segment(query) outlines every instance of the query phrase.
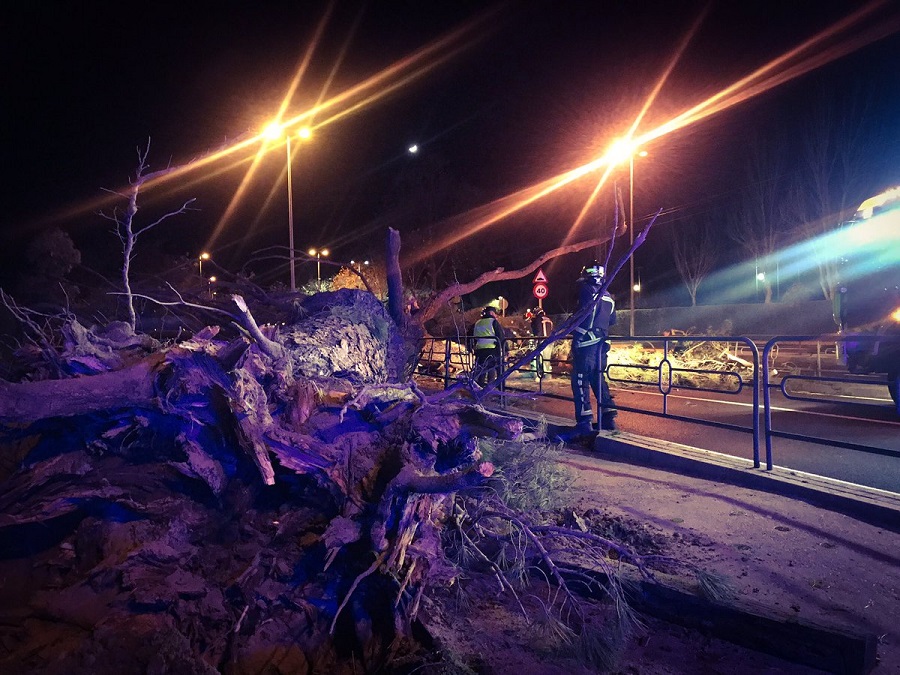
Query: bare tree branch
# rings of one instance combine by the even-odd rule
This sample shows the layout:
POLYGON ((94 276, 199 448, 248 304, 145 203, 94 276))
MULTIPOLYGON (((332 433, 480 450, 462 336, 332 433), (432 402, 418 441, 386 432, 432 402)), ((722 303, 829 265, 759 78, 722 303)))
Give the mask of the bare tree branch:
POLYGON ((537 270, 548 261, 566 254, 577 252, 603 243, 609 240, 609 237, 598 237, 589 240, 556 248, 543 254, 526 266, 517 270, 507 270, 499 268, 484 273, 471 282, 461 284, 456 283, 445 289, 427 302, 421 313, 421 321, 426 321, 434 316, 440 307, 448 302, 452 298, 472 292, 491 282, 518 279, 526 276, 537 270))

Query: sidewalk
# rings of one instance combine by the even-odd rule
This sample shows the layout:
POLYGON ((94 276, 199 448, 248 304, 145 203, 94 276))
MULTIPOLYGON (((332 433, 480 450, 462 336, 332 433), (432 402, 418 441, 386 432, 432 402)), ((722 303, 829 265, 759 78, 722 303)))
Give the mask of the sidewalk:
MULTIPOLYGON (((814 506, 842 513, 864 522, 900 533, 900 494, 788 469, 777 467, 770 471, 763 468, 754 468, 751 460, 621 431, 607 432, 598 432, 592 448, 594 454, 607 460, 655 468, 802 500, 814 506)), ((516 410, 515 414, 532 424, 543 418, 548 424, 548 436, 552 437, 561 431, 571 428, 572 422, 568 419, 516 410)))
MULTIPOLYGON (((790 482, 772 481, 767 491, 624 461, 590 449, 573 448, 561 456, 561 463, 570 470, 574 482, 565 502, 577 514, 601 513, 607 522, 620 523, 623 531, 644 531, 644 538, 661 546, 663 554, 721 575, 735 594, 726 605, 751 612, 741 623, 729 623, 735 643, 772 654, 756 641, 754 614, 784 622, 785 632, 797 626, 821 627, 825 642, 809 641, 814 650, 817 643, 830 648, 844 635, 864 636, 878 659, 872 675, 900 675, 900 553, 900 534, 840 512, 820 507, 809 501, 777 493, 790 482)), ((791 657, 784 657, 795 664, 746 667, 730 659, 728 649, 708 637, 717 635, 714 622, 699 623, 697 645, 687 650, 657 625, 646 644, 632 646, 628 661, 638 672, 693 675, 699 672, 727 672, 731 675, 811 672, 791 657), (707 670, 711 664, 721 665, 723 669, 707 670)), ((825 672, 867 674, 875 663, 869 659, 852 667, 839 659, 820 662, 825 672)), ((678 603, 671 608, 678 613, 682 612, 678 603)))

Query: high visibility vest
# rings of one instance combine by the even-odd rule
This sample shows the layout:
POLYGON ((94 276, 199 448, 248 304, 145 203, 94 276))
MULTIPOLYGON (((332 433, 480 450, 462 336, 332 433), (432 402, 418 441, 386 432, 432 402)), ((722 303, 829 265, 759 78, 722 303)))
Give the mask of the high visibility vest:
POLYGON ((495 319, 490 317, 486 317, 478 320, 475 324, 473 334, 476 339, 475 344, 475 349, 492 349, 498 346, 498 340, 494 328, 495 319))

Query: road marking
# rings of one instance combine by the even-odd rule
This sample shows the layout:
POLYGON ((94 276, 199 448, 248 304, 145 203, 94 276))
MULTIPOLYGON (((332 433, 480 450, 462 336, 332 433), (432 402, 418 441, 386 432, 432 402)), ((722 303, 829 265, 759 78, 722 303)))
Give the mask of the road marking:
MULTIPOLYGON (((884 424, 894 426, 900 426, 900 421, 880 420, 813 411, 809 410, 801 410, 774 406, 770 406, 771 411, 790 412, 799 414, 816 415, 826 417, 865 422, 873 422, 879 424, 884 424)), ((752 408, 752 404, 738 401, 728 401, 716 399, 669 394, 667 398, 673 398, 736 406, 752 408)), ((613 391, 656 396, 663 396, 658 392, 651 392, 627 389, 616 389, 613 391)), ((827 403, 830 401, 823 401, 822 402, 827 403)))

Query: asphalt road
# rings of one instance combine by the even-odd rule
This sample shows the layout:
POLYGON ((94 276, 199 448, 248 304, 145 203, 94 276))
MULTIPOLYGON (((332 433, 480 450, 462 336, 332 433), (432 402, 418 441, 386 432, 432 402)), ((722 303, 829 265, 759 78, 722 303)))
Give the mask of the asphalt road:
MULTIPOLYGON (((798 401, 787 399, 776 390, 772 394, 772 431, 822 439, 818 443, 775 436, 771 440, 773 465, 900 493, 900 420, 884 389, 873 387, 839 396, 840 401, 798 401), (847 443, 867 447, 853 449, 841 447, 835 443, 847 443)), ((752 391, 729 395, 675 389, 667 396, 667 414, 747 429, 740 431, 662 417, 662 395, 653 388, 614 388, 613 392, 618 406, 656 414, 622 410, 617 421, 621 430, 749 459, 753 459, 752 410, 752 391)), ((573 410, 568 376, 544 378, 542 395, 534 395, 537 389, 535 382, 515 375, 511 378, 508 400, 512 407, 520 406, 572 420, 573 410)), ((761 434, 759 452, 762 465, 766 465, 766 438, 761 434)), ((765 429, 761 415, 760 430, 765 429)))

